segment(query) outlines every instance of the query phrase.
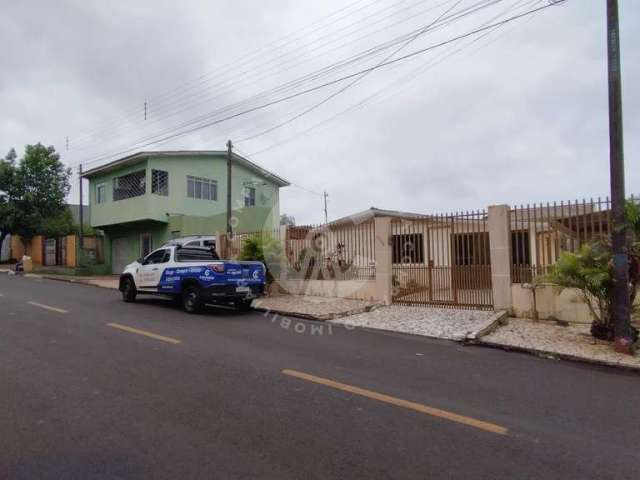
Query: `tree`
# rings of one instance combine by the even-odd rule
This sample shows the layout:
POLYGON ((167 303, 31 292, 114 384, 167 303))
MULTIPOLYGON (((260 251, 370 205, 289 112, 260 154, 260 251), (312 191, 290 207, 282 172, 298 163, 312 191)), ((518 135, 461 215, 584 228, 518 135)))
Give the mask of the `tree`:
MULTIPOLYGON (((566 288, 574 288, 580 291, 593 319, 591 332, 594 337, 607 340, 612 340, 614 336, 614 326, 611 315, 613 290, 613 265, 610 240, 606 239, 598 239, 583 245, 577 252, 563 252, 546 280, 566 288)), ((626 246, 629 256, 629 292, 632 309, 640 275, 640 210, 637 205, 631 201, 626 204, 625 209, 628 235, 626 246)), ((632 327, 633 341, 637 339, 638 331, 632 327)))
POLYGON ((296 224, 296 219, 292 216, 290 216, 285 213, 282 213, 280 219, 280 225, 292 225, 292 226, 296 224))
POLYGON ((10 150, 6 157, 0 161, 0 245, 8 234, 19 235, 28 242, 36 234, 59 235, 70 233, 74 227, 65 200, 70 188, 71 170, 63 165, 53 146, 46 147, 38 143, 26 146, 24 155, 17 165, 15 149, 10 150))

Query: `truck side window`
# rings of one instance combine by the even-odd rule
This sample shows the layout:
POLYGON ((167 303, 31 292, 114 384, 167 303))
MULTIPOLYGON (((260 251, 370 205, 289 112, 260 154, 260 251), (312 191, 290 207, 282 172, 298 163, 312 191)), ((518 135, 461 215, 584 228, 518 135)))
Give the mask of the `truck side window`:
POLYGON ((145 260, 143 264, 146 265, 152 264, 165 263, 169 261, 170 255, 169 250, 161 249, 163 250, 158 250, 149 255, 145 260))

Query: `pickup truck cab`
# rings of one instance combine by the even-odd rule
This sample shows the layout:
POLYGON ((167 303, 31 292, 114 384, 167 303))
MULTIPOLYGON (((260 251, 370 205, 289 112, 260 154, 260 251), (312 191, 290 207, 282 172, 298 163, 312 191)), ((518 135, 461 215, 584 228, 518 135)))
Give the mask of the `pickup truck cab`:
POLYGON ((138 294, 152 294, 170 296, 181 302, 184 309, 190 313, 199 313, 206 303, 234 305, 242 310, 250 309, 252 300, 264 295, 265 277, 265 267, 260 261, 242 261, 220 260, 214 249, 205 247, 190 247, 178 245, 166 245, 152 252, 144 258, 127 265, 120 277, 119 289, 125 302, 133 302, 138 294))

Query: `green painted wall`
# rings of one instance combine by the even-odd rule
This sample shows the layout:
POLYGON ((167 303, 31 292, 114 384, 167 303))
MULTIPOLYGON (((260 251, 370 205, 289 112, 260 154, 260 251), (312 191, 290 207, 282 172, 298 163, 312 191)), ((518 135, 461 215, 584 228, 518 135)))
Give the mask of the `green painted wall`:
MULTIPOLYGON (((144 220, 169 221, 168 215, 180 214, 197 217, 211 217, 226 214, 227 177, 225 156, 217 157, 152 157, 139 163, 90 179, 91 225, 98 228, 128 222, 144 220), (146 170, 146 195, 113 202, 113 178, 136 171, 146 170), (216 180, 218 185, 217 201, 187 198, 187 183, 186 179, 188 175, 216 180), (153 169, 163 170, 169 172, 169 196, 151 194, 151 173, 153 169), (96 189, 102 183, 106 188, 106 203, 96 204, 96 189)), ((234 164, 232 175, 232 210, 241 222, 236 227, 240 230, 255 229, 255 225, 265 225, 269 228, 276 228, 279 221, 279 197, 278 186, 271 181, 238 164, 234 164), (252 207, 244 207, 243 187, 248 184, 256 189, 256 205, 252 207)))
POLYGON ((147 171, 147 161, 145 160, 134 165, 128 166, 95 178, 90 179, 91 226, 100 228, 104 226, 146 219, 155 219, 159 221, 167 221, 154 207, 150 193, 150 174, 146 173, 146 195, 115 201, 113 199, 113 178, 141 170, 147 171), (97 187, 104 184, 106 188, 106 201, 100 204, 96 203, 96 195, 97 187))
MULTIPOLYGON (((151 233, 153 237, 153 248, 157 248, 168 239, 177 236, 213 234, 226 231, 226 185, 227 171, 226 158, 222 155, 206 157, 151 157, 140 162, 90 179, 91 225, 105 231, 105 262, 111 266, 112 238, 127 237, 128 255, 132 261, 140 256, 140 234, 151 233), (142 169, 146 171, 146 195, 113 202, 113 178, 142 169), (187 198, 187 175, 216 180, 218 186, 217 201, 187 198), (151 193, 152 169, 168 171, 169 177, 169 196, 163 196, 151 193), (106 201, 101 204, 96 204, 96 188, 102 184, 106 185, 106 201)), ((234 163, 232 175, 232 215, 234 219, 234 231, 240 232, 279 228, 279 187, 271 181, 240 165, 234 163), (243 188, 246 184, 256 189, 256 206, 245 208, 243 188)))

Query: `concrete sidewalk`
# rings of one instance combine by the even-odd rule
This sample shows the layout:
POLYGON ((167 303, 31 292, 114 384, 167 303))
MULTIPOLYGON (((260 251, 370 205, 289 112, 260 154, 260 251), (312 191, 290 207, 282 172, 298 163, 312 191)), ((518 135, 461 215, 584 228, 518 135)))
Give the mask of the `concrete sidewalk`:
POLYGON ((393 305, 381 307, 373 311, 334 320, 331 323, 343 324, 348 327, 357 327, 389 331, 422 336, 438 339, 461 341, 473 341, 495 328, 503 317, 505 317, 505 313, 501 312, 455 309, 431 308, 412 306, 393 305))

